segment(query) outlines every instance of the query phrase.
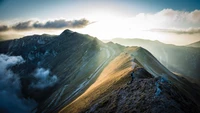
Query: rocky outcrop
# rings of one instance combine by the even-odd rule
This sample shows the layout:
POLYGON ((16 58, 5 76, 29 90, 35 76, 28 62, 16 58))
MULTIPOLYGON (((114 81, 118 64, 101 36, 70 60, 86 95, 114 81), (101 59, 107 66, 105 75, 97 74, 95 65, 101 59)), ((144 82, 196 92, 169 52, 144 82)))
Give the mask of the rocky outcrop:
POLYGON ((137 68, 134 72, 134 78, 153 78, 153 76, 143 68, 137 68))
POLYGON ((159 78, 139 79, 134 79, 133 83, 129 85, 124 84, 117 89, 106 95, 102 98, 98 99, 95 104, 91 106, 83 112, 89 112, 87 113, 94 112, 100 113, 103 112, 108 112, 123 113, 127 112, 138 113, 190 113, 197 113, 198 111, 198 107, 188 98, 179 92, 179 90, 173 85, 165 79, 160 77, 159 78))

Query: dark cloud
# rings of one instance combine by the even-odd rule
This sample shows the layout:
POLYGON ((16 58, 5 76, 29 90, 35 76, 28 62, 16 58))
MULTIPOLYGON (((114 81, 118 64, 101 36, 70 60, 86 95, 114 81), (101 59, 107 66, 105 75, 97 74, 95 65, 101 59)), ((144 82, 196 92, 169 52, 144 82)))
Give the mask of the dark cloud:
POLYGON ((54 21, 48 21, 45 23, 44 24, 39 22, 35 22, 33 25, 34 28, 47 28, 45 29, 52 28, 63 28, 69 25, 68 24, 65 20, 56 20, 54 21))
POLYGON ((0 25, 0 32, 8 31, 9 29, 9 27, 5 25, 0 25))
POLYGON ((80 28, 84 27, 89 24, 89 21, 85 19, 80 19, 82 20, 75 20, 71 22, 71 27, 76 28, 80 28))
POLYGON ((148 31, 157 32, 162 32, 169 33, 182 34, 196 34, 200 33, 200 28, 191 28, 187 29, 152 29, 148 31))
POLYGON ((30 20, 31 21, 20 22, 12 26, 13 29, 16 30, 30 30, 32 27, 32 21, 30 20))
MULTIPOLYGON (((63 19, 59 19, 61 20, 48 21, 44 23, 38 21, 34 21, 30 20, 31 21, 20 22, 12 26, 12 29, 17 30, 23 30, 38 29, 54 29, 69 28, 82 28, 88 25, 89 23, 89 21, 85 19, 76 20, 68 21, 67 21, 63 19)), ((2 30, 4 30, 6 26, 2 26, 2 30)))
POLYGON ((23 96, 21 92, 21 82, 19 76, 12 71, 11 68, 13 66, 21 64, 25 62, 23 58, 20 56, 9 56, 4 54, 0 54, 0 92, 0 110, 1 112, 10 113, 27 113, 31 112, 32 109, 36 107, 37 103, 34 100, 28 99, 23 98, 23 96))
POLYGON ((85 19, 76 20, 68 21, 67 21, 63 19, 60 20, 48 21, 46 23, 42 23, 38 22, 38 21, 33 24, 33 27, 36 28, 50 29, 65 28, 82 28, 88 25, 89 23, 89 21, 85 19))

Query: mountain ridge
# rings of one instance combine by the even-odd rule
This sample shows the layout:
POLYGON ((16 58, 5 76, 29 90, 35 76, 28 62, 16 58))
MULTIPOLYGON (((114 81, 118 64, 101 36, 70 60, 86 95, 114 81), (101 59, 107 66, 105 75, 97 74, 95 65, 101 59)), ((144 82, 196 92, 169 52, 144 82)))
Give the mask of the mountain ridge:
POLYGON ((157 41, 153 41, 140 39, 116 39, 112 41, 115 43, 121 44, 125 46, 137 46, 142 47, 151 52, 164 66, 172 72, 178 73, 182 75, 191 81, 200 85, 198 81, 200 80, 200 77, 198 73, 200 73, 199 69, 200 67, 200 53, 199 48, 190 47, 186 46, 176 46, 174 45, 161 43, 157 41))
MULTIPOLYGON (((41 112, 47 113, 50 112, 58 112, 62 109, 70 109, 67 106, 73 105, 86 93, 90 90, 89 95, 86 99, 91 100, 91 95, 94 96, 92 104, 88 103, 87 106, 94 106, 90 108, 95 108, 94 105, 106 99, 102 94, 109 95, 114 98, 117 97, 110 95, 113 92, 121 94, 118 88, 132 88, 126 85, 131 78, 129 76, 132 70, 132 62, 134 56, 136 64, 137 63, 142 65, 140 66, 153 75, 156 73, 150 71, 154 70, 157 65, 158 70, 155 71, 162 72, 173 76, 165 76, 161 73, 157 73, 159 76, 166 77, 166 79, 176 85, 173 78, 178 77, 166 69, 160 63, 151 53, 144 49, 139 47, 126 47, 112 42, 104 43, 96 38, 91 36, 71 31, 67 29, 60 34, 55 36, 47 35, 39 35, 27 36, 19 39, 4 41, 0 41, 0 54, 7 55, 14 57, 19 56, 25 61, 22 64, 14 66, 10 69, 14 73, 19 76, 20 83, 22 87, 21 90, 23 99, 30 98, 36 100, 37 104, 38 104, 33 111, 40 113, 41 112), (145 60, 150 58, 155 65, 153 65, 145 60), (98 95, 95 97, 91 91, 95 91, 98 95), (90 91, 91 87, 95 88, 90 91)), ((178 78, 179 82, 177 82, 178 89, 184 91, 182 92, 173 90, 171 91, 162 86, 165 83, 159 82, 163 79, 157 79, 157 75, 155 78, 144 80, 144 83, 136 80, 134 84, 138 83, 145 86, 142 88, 149 87, 143 84, 149 83, 156 83, 156 81, 165 89, 164 94, 174 93, 182 95, 186 89, 187 97, 184 97, 183 100, 175 100, 177 106, 180 101, 184 101, 191 97, 190 104, 180 104, 190 107, 194 105, 194 110, 196 110, 196 105, 192 102, 194 101, 197 105, 199 100, 197 98, 199 94, 194 91, 194 97, 192 97, 191 93, 193 89, 199 90, 198 87, 194 87, 190 82, 184 79, 178 78), (189 85, 184 90, 185 82, 189 85)), ((157 91, 154 85, 150 88, 153 91, 157 91)), ((83 109, 87 111, 92 109, 86 108, 83 109)), ((78 111, 80 106, 75 106, 78 111)), ((173 110, 179 110, 178 106, 173 110)), ((160 97, 157 101, 163 100, 160 97)), ((134 93, 131 97, 136 96, 134 93)), ((130 93, 128 91, 125 95, 130 93)), ((174 100, 170 97, 169 97, 172 101, 174 100)), ((68 112, 72 110, 73 106, 68 112)), ((170 85, 167 82, 166 85, 170 85)), ((139 93, 140 89, 138 89, 139 93)), ((106 105, 111 103, 107 103, 106 105)))
POLYGON ((199 41, 192 43, 186 46, 193 47, 198 47, 196 48, 200 47, 200 41, 199 41))
POLYGON ((199 111, 197 104, 193 103, 190 98, 185 96, 181 91, 177 90, 176 85, 169 79, 173 76, 168 77, 158 73, 165 71, 169 74, 170 72, 161 66, 159 70, 155 70, 157 66, 155 65, 162 65, 154 58, 151 60, 146 59, 146 61, 154 61, 155 67, 148 63, 147 63, 145 67, 145 62, 138 58, 143 58, 141 55, 145 56, 150 59, 154 56, 148 53, 144 55, 147 51, 142 48, 126 48, 128 49, 115 58, 103 71, 100 75, 98 79, 79 97, 61 110, 60 113, 81 112, 150 112, 148 111, 157 112, 168 112, 166 113, 175 112, 195 112, 199 111), (132 61, 138 64, 141 64, 142 67, 149 72, 155 76, 152 78, 134 78, 133 83, 128 85, 131 79, 129 76, 133 70, 132 67, 132 61), (190 107, 186 109, 184 106, 190 107), (192 111, 189 110, 192 109, 192 111))

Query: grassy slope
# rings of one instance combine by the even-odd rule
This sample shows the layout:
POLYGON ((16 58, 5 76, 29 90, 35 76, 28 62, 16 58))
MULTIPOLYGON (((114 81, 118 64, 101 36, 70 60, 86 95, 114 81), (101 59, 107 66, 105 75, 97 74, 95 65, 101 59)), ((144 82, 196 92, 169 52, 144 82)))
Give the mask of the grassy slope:
MULTIPOLYGON (((106 94, 118 88, 123 84, 127 83, 130 79, 129 74, 130 74, 132 70, 131 63, 132 58, 129 54, 125 53, 122 53, 112 61, 110 63, 103 71, 100 75, 99 77, 94 84, 89 87, 83 94, 71 103, 62 109, 60 112, 61 113, 79 112, 94 104, 97 99, 102 97, 106 94), (92 94, 94 95, 91 95, 92 94)), ((134 47, 133 49, 135 49, 134 47)))

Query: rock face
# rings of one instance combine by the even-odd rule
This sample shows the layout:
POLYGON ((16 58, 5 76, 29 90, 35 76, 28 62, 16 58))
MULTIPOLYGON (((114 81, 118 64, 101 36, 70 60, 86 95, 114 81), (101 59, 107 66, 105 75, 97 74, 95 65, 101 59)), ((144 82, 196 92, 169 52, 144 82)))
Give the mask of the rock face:
POLYGON ((96 101, 96 104, 93 105, 89 108, 82 112, 99 112, 97 113, 106 112, 112 112, 121 113, 125 112, 140 113, 188 113, 188 112, 192 113, 196 113, 198 112, 198 108, 193 102, 178 91, 178 89, 171 84, 166 80, 162 78, 148 78, 150 79, 144 78, 146 79, 134 79, 133 83, 129 85, 124 84, 118 89, 114 90, 110 93, 106 95, 102 98, 96 101))
POLYGON ((153 76, 143 68, 137 68, 134 72, 134 77, 137 78, 153 78, 153 76))

